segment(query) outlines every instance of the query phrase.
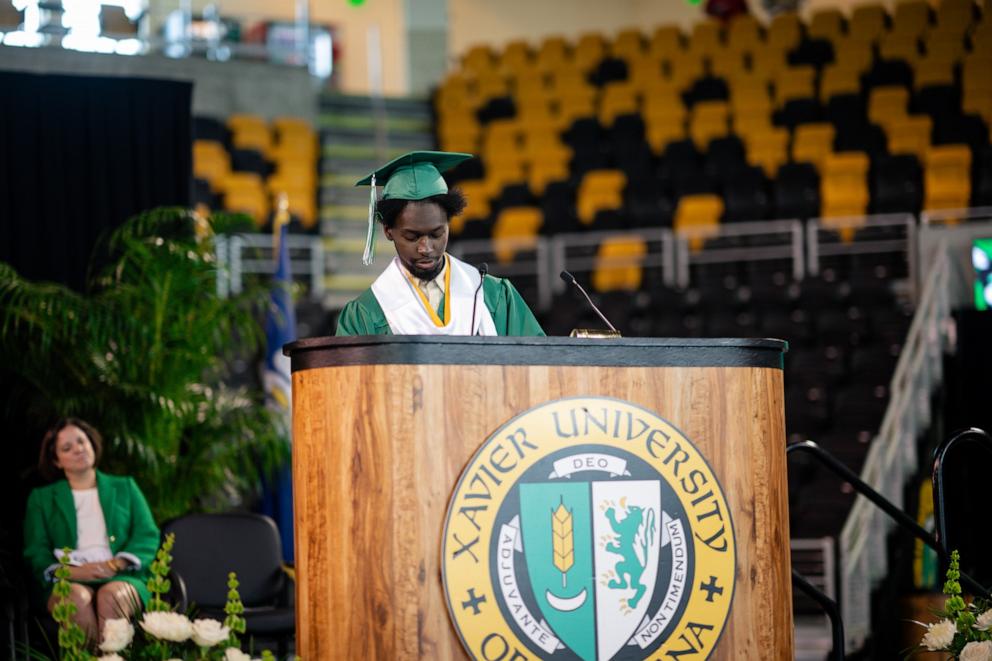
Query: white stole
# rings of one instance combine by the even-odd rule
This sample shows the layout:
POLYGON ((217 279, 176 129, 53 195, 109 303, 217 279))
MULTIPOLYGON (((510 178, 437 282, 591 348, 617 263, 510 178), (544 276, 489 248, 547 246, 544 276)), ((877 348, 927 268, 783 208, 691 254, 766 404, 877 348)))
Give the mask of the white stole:
POLYGON ((447 325, 439 327, 433 321, 397 256, 370 287, 382 310, 393 334, 402 335, 476 335, 497 336, 494 321, 486 304, 480 283, 481 275, 475 268, 448 255, 448 267, 451 271, 450 278, 450 303, 451 317, 447 325), (475 324, 472 328, 473 303, 475 307, 475 324))

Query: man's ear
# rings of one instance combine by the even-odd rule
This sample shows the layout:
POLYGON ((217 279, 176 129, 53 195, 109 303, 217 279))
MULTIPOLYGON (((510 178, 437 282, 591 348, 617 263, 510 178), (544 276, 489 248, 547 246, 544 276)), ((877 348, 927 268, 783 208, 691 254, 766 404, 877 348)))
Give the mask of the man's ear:
POLYGON ((393 239, 392 228, 384 225, 383 228, 383 232, 387 239, 392 243, 393 239))

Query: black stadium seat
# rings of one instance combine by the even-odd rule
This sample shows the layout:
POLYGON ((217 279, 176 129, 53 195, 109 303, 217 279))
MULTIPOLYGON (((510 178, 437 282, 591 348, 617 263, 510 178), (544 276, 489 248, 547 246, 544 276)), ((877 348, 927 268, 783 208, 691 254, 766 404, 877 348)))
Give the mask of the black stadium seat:
POLYGON ((871 184, 871 213, 889 213, 906 212, 917 213, 920 209, 923 197, 922 171, 918 158, 909 154, 892 156, 884 156, 876 160, 872 165, 871 184))
POLYGON ((790 163, 780 167, 773 187, 774 209, 775 217, 784 218, 797 218, 804 219, 818 216, 820 208, 819 183, 819 177, 814 166, 808 163, 790 163))

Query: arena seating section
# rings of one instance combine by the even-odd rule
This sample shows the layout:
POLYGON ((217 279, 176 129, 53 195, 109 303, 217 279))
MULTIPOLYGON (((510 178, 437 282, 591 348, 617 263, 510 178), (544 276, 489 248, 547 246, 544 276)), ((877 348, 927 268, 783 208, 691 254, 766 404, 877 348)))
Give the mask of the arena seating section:
MULTIPOLYGON (((898 2, 890 15, 881 5, 857 5, 848 16, 835 9, 816 11, 805 24, 794 14, 779 14, 766 27, 748 15, 727 23, 701 22, 688 35, 669 25, 647 34, 633 28, 615 35, 585 34, 574 43, 549 37, 535 47, 515 41, 498 53, 484 46, 472 48, 434 95, 438 148, 481 155, 459 167, 450 177, 469 197, 469 208, 452 223, 452 234, 463 240, 668 227, 675 230, 775 219, 831 219, 992 205, 992 15, 970 0, 944 0, 934 9, 924 0, 898 2)), ((912 317, 911 304, 894 284, 907 278, 906 255, 854 255, 831 261, 816 277, 795 281, 788 272, 744 263, 698 267, 687 290, 667 289, 636 267, 617 280, 608 268, 587 279, 607 312, 629 335, 786 338, 791 345, 786 360, 786 425, 790 440, 812 438, 858 472, 886 409, 889 383, 912 317)), ((837 535, 854 498, 849 486, 802 463, 790 467, 792 537, 837 535)), ((558 335, 574 327, 600 326, 571 295, 562 295, 543 318, 547 330, 558 335)), ((593 255, 642 255, 645 246, 630 231, 591 248, 593 255)), ((859 231, 848 219, 835 237, 838 242, 857 241, 859 231)), ((498 261, 513 261, 516 250, 496 247, 498 261)), ((698 228, 691 248, 702 246, 698 228)))
POLYGON ((319 152, 319 141, 315 132, 305 121, 289 117, 275 118, 270 126, 263 118, 252 115, 233 115, 224 122, 212 118, 194 117, 194 139, 193 155, 195 182, 194 201, 207 209, 220 209, 248 214, 260 229, 268 228, 279 196, 285 193, 292 220, 291 228, 306 231, 316 229, 318 220, 316 208, 319 152))

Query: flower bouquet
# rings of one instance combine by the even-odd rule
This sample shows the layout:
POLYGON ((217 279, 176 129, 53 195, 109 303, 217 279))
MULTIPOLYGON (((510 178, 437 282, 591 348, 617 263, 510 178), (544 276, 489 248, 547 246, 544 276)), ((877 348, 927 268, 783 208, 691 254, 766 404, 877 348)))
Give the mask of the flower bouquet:
POLYGON ((951 556, 943 591, 948 597, 945 602, 945 609, 936 614, 941 618, 938 622, 929 624, 919 623, 927 629, 915 650, 925 649, 931 651, 948 653, 951 659, 963 661, 992 661, 992 603, 985 599, 976 599, 971 603, 966 603, 961 595, 959 555, 955 550, 951 556))
MULTIPOLYGON (((59 624, 58 640, 61 660, 66 661, 152 661, 181 660, 214 661, 251 661, 251 657, 240 649, 239 634, 245 633, 244 607, 240 599, 236 575, 232 572, 228 577, 228 598, 225 607, 226 618, 223 623, 213 619, 191 619, 185 614, 176 612, 162 597, 172 588, 168 576, 172 558, 170 552, 174 543, 174 533, 166 537, 150 569, 152 576, 148 583, 151 598, 144 613, 136 607, 133 622, 127 618, 109 619, 104 624, 99 649, 104 655, 98 657, 87 651, 85 632, 71 619, 77 607, 69 600, 70 589, 67 551, 60 560, 61 564, 55 574, 57 579, 53 592, 60 600, 53 610, 53 617, 59 624)), ((267 649, 260 657, 262 661, 274 661, 274 655, 267 649)))

